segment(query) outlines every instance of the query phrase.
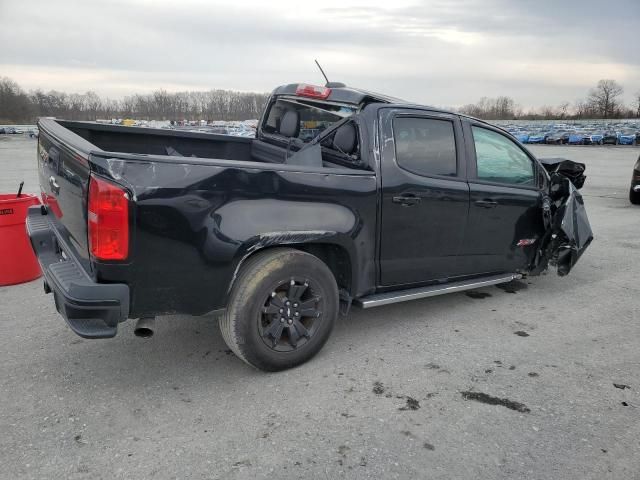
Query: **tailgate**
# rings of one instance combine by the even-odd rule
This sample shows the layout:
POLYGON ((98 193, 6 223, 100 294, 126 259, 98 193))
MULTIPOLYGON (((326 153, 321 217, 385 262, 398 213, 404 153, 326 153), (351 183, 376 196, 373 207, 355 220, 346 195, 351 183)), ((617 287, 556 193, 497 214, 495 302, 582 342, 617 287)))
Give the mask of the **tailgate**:
POLYGON ((88 157, 90 151, 99 149, 53 120, 45 119, 38 123, 40 132, 37 157, 39 178, 43 203, 47 205, 53 226, 63 238, 86 269, 90 270, 87 236, 87 228, 86 205, 88 184, 90 175, 88 157))

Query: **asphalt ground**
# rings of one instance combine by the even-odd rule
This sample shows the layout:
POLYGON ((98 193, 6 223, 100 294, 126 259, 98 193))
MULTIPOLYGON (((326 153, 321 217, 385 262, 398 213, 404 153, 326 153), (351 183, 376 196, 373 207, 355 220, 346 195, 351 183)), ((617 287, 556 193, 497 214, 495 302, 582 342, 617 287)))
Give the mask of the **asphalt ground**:
MULTIPOLYGON (((194 479, 288 478, 569 479, 640 479, 640 289, 639 284, 640 210, 627 200, 632 166, 640 149, 629 147, 532 147, 539 156, 570 158, 587 164, 588 179, 583 192, 596 239, 568 277, 558 278, 553 272, 502 288, 494 287, 360 311, 340 319, 330 340, 317 357, 299 368, 269 375, 246 366, 225 347, 214 317, 159 317, 155 336, 145 341, 133 336, 133 321, 122 324, 118 336, 109 340, 84 340, 74 335, 55 311, 52 297, 43 294, 41 281, 0 288, 0 478, 77 479, 189 478, 194 479)), ((35 140, 0 137, 0 192, 11 192, 23 178, 26 192, 37 192, 35 140)))

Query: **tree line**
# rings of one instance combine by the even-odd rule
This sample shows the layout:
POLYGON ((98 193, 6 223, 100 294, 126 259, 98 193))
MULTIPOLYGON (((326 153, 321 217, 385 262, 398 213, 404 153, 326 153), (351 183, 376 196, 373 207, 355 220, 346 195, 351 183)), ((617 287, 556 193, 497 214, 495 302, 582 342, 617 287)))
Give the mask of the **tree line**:
POLYGON ((483 97, 477 103, 465 105, 458 110, 462 113, 483 119, 494 120, 523 119, 527 120, 572 119, 587 119, 594 118, 603 119, 640 118, 640 90, 635 94, 633 105, 624 105, 621 99, 624 89, 617 81, 609 79, 601 79, 596 86, 588 91, 586 98, 576 101, 573 105, 569 102, 563 102, 557 106, 544 106, 535 110, 525 111, 517 105, 513 98, 506 96, 491 98, 483 97))
POLYGON ((14 81, 6 77, 0 79, 0 123, 35 123, 39 117, 53 117, 76 120, 88 120, 122 118, 131 118, 141 120, 242 120, 259 118, 268 98, 268 94, 223 90, 172 92, 158 90, 148 94, 135 94, 119 100, 103 98, 91 91, 84 94, 37 90, 26 92, 14 81))
MULTIPOLYGON (((54 117, 76 120, 89 120, 119 118, 130 118, 142 120, 242 120, 259 118, 268 98, 268 93, 251 93, 226 90, 171 92, 159 90, 149 94, 135 94, 119 100, 103 98, 91 91, 84 94, 37 90, 26 92, 13 80, 5 77, 0 79, 0 123, 35 123, 39 117, 54 117)), ((536 110, 524 111, 511 97, 505 96, 494 98, 483 97, 477 103, 465 105, 458 110, 462 113, 488 120, 533 119, 640 118, 640 90, 635 96, 634 104, 626 107, 622 102, 623 87, 614 80, 604 79, 589 91, 587 97, 574 103, 564 102, 557 106, 544 106, 536 110)))

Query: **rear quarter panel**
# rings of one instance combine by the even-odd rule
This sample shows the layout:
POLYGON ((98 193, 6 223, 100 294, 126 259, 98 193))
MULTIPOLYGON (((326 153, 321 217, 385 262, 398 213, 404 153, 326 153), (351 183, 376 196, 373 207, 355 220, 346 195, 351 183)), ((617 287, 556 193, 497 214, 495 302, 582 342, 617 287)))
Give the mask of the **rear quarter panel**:
MULTIPOLYGON (((362 285, 373 283, 375 277, 376 179, 373 172, 356 172, 346 169, 298 171, 290 166, 237 162, 227 166, 223 161, 202 161, 190 158, 187 163, 162 158, 139 160, 96 156, 91 159, 96 171, 126 186, 132 192, 135 228, 135 239, 128 271, 129 283, 133 285, 132 316, 175 312, 201 314, 224 307, 229 287, 242 260, 260 249, 278 245, 309 243, 328 243, 338 245, 348 252, 352 265, 352 286, 355 292, 362 285)), ((119 276, 117 268, 105 271, 105 278, 119 276)))

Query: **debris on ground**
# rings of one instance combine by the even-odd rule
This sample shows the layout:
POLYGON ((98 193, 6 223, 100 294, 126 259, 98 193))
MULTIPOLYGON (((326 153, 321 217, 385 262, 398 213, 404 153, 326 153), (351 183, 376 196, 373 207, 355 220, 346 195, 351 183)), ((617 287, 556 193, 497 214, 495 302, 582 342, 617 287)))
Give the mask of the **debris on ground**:
POLYGON ((406 404, 404 407, 400 407, 399 410, 403 411, 410 410, 418 410, 420 407, 419 401, 412 397, 408 396, 406 396, 406 404))
POLYGON ((624 389, 628 389, 632 388, 630 386, 625 384, 621 384, 613 383, 613 386, 616 388, 624 390, 624 389))
POLYGON ((473 400, 492 405, 498 405, 523 413, 529 413, 530 409, 522 403, 508 399, 495 397, 481 392, 463 391, 461 394, 465 400, 473 400))
POLYGON ((381 382, 377 381, 375 382, 374 383, 373 390, 372 390, 376 395, 380 395, 384 394, 386 390, 384 386, 381 382))

